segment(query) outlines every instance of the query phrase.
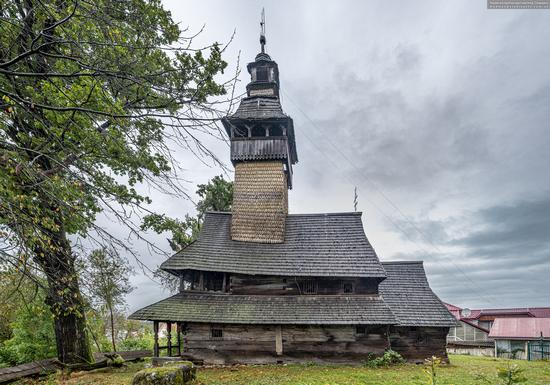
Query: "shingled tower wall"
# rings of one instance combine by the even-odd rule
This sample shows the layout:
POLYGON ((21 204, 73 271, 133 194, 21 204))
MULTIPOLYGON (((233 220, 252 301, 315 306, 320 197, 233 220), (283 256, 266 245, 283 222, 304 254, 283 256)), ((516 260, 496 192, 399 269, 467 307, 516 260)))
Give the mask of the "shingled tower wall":
POLYGON ((239 163, 235 164, 235 175, 233 209, 231 235, 233 240, 268 243, 279 243, 284 241, 285 225, 285 220, 288 213, 288 193, 287 179, 282 161, 252 161, 254 162, 239 163))

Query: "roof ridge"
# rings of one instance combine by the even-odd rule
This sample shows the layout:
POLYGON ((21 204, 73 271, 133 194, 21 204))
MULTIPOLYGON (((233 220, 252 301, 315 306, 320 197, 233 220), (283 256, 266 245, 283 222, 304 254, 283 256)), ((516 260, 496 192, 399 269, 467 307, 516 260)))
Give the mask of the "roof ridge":
POLYGON ((382 265, 389 264, 387 265, 391 264, 395 265, 400 264, 400 265, 407 264, 422 264, 423 266, 424 261, 420 260, 415 260, 417 261, 381 261, 382 265))
POLYGON ((277 298, 275 299, 284 298, 299 298, 304 300, 325 299, 329 298, 339 301, 343 299, 354 298, 358 298, 381 301, 385 303, 383 296, 380 294, 359 294, 347 295, 321 294, 314 295, 294 294, 277 295, 275 294, 270 295, 260 294, 236 294, 220 292, 208 292, 196 290, 194 291, 185 290, 169 297, 196 295, 204 297, 210 296, 219 297, 230 297, 235 299, 240 298, 255 298, 270 299, 277 298))
MULTIPOLYGON (((349 211, 351 212, 339 212, 317 213, 299 213, 287 214, 287 217, 293 217, 302 216, 306 217, 325 216, 362 216, 362 212, 361 211, 353 212, 349 211)), ((233 213, 230 211, 223 211, 211 210, 207 210, 206 213, 213 214, 221 214, 230 215, 233 213)))

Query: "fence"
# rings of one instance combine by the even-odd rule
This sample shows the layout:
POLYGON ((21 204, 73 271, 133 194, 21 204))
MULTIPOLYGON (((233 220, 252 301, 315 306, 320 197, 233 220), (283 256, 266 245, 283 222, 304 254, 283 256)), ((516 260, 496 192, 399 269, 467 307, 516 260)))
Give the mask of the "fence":
POLYGON ((550 360, 550 341, 538 340, 540 341, 528 341, 528 349, 527 360, 540 360, 544 359, 546 360, 550 360))

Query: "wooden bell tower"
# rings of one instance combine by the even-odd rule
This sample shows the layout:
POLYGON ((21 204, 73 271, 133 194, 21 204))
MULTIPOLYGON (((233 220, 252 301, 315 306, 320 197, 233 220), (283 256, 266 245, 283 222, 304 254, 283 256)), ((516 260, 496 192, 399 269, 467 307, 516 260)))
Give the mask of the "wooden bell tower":
POLYGON ((292 166, 298 161, 292 119, 283 112, 280 102, 279 93, 280 84, 278 66, 265 51, 265 23, 262 15, 260 42, 261 51, 247 67, 252 80, 247 86, 247 96, 243 98, 235 113, 222 119, 225 128, 230 138, 231 146, 231 160, 235 168, 234 198, 232 208, 231 236, 233 240, 266 243, 284 243, 285 223, 288 212, 288 191, 292 186, 292 166))

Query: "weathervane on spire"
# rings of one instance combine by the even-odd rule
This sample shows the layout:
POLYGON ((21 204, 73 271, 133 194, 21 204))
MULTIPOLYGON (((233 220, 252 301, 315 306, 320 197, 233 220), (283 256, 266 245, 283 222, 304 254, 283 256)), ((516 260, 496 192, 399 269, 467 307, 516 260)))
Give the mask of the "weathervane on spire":
POLYGON ((265 31, 265 10, 263 7, 262 9, 260 25, 261 28, 260 35, 261 52, 264 53, 265 53, 265 46, 266 42, 265 31))

